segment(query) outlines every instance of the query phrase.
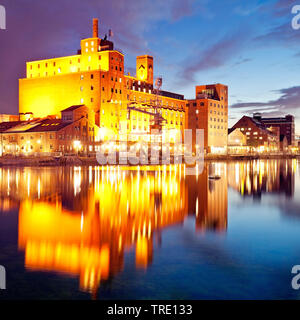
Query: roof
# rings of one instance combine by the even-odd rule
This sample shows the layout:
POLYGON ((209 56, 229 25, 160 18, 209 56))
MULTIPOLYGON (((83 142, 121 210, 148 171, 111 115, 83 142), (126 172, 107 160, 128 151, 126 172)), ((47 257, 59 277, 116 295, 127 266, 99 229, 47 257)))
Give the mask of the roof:
POLYGON ((64 122, 60 119, 48 119, 41 121, 39 124, 26 131, 29 132, 45 132, 58 131, 67 126, 71 124, 70 122, 64 122))
POLYGON ((235 126, 243 119, 249 120, 250 121, 257 127, 261 130, 262 130, 269 134, 273 136, 276 136, 276 134, 267 129, 266 125, 262 122, 261 122, 258 120, 254 118, 248 116, 244 116, 233 126, 235 126))
POLYGON ((184 95, 180 94, 167 91, 160 91, 159 94, 161 96, 163 96, 171 98, 180 100, 184 100, 184 95))
POLYGON ((267 122, 274 123, 279 123, 284 122, 289 123, 294 121, 294 117, 292 116, 288 116, 286 117, 282 117, 266 118, 262 118, 261 121, 264 122, 269 123, 267 122))
POLYGON ((11 121, 9 122, 4 122, 0 123, 0 132, 4 132, 9 129, 23 122, 21 121, 11 121))
POLYGON ((84 106, 86 105, 74 105, 72 106, 71 106, 61 111, 62 112, 74 111, 75 110, 84 106))
POLYGON ((1 131, 1 126, 3 123, 0 126, 0 132, 5 133, 18 133, 25 132, 23 133, 38 132, 49 132, 58 131, 67 126, 70 125, 70 122, 64 122, 60 119, 38 119, 40 120, 28 121, 11 122, 9 127, 5 128, 1 131))

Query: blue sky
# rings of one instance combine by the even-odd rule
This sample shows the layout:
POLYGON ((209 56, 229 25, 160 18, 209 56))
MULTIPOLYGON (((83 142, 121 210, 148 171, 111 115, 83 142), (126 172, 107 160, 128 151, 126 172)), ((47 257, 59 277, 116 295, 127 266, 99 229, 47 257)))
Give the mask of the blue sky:
POLYGON ((244 114, 251 114, 255 111, 260 111, 269 115, 283 115, 290 113, 296 115, 296 132, 300 133, 300 86, 299 81, 300 59, 300 30, 293 30, 291 26, 292 14, 290 9, 300 1, 282 0, 251 1, 239 0, 165 0, 128 0, 124 1, 116 0, 51 0, 0 0, 0 4, 6 6, 7 16, 7 31, 0 30, 0 112, 18 113, 18 84, 17 79, 25 75, 25 61, 74 54, 80 46, 80 39, 91 36, 91 20, 95 17, 100 18, 100 35, 103 36, 109 28, 113 29, 115 46, 124 50, 126 67, 130 70, 135 67, 135 56, 142 54, 152 54, 155 60, 154 73, 163 76, 163 89, 183 93, 186 98, 193 98, 195 84, 223 83, 229 86, 230 126, 244 114))

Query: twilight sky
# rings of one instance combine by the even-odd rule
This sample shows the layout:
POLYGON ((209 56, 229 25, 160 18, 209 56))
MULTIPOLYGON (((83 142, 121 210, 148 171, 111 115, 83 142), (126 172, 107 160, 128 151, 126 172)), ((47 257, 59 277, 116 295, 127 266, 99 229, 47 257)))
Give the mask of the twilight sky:
POLYGON ((0 113, 18 113, 18 78, 25 76, 25 61, 75 54, 80 46, 80 39, 92 36, 92 18, 96 17, 100 19, 100 38, 111 28, 113 30, 115 47, 120 48, 125 54, 125 68, 130 71, 135 67, 135 55, 150 54, 154 56, 154 74, 163 76, 163 89, 184 94, 186 98, 194 98, 194 86, 198 84, 223 83, 229 85, 230 126, 244 114, 251 114, 256 111, 271 115, 283 115, 290 113, 296 115, 296 133, 300 134, 300 83, 299 79, 300 63, 300 30, 293 30, 291 26, 292 15, 291 10, 294 5, 300 4, 300 0, 170 0, 0 0, 0 4, 6 7, 7 30, 0 30, 0 113))

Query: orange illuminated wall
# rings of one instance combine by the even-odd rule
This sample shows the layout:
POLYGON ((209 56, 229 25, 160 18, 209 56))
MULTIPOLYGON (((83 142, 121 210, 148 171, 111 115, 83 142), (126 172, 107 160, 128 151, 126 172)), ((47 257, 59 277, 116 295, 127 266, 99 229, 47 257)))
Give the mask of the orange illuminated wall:
MULTIPOLYGON (((96 31, 97 25, 94 20, 93 29, 93 37, 81 40, 81 49, 77 55, 29 62, 26 63, 26 79, 19 79, 19 113, 33 112, 34 117, 45 117, 49 115, 55 115, 60 116, 60 111, 72 105, 84 104, 95 112, 95 124, 100 127, 99 135, 101 140, 108 140, 120 134, 122 124, 126 133, 141 134, 149 133, 150 127, 150 115, 139 113, 128 119, 127 114, 127 105, 129 101, 136 101, 137 105, 143 103, 153 104, 156 97, 153 93, 153 57, 146 55, 137 57, 137 76, 133 77, 124 75, 124 55, 118 50, 114 50, 112 42, 99 38, 96 31), (128 83, 133 81, 141 82, 151 86, 146 90, 133 89, 128 83)), ((167 120, 166 129, 173 129, 179 131, 185 129, 185 100, 160 97, 165 112, 164 116, 167 120)))
POLYGON ((195 129, 204 129, 204 146, 207 152, 216 153, 220 151, 226 152, 227 148, 228 126, 228 87, 221 84, 216 84, 212 85, 206 85, 196 86, 196 99, 188 100, 188 122, 189 128, 193 130, 193 137, 195 137, 195 129))
POLYGON ((152 57, 148 55, 144 55, 142 56, 138 56, 136 59, 136 69, 137 79, 140 80, 145 81, 151 84, 153 84, 153 57, 152 57))

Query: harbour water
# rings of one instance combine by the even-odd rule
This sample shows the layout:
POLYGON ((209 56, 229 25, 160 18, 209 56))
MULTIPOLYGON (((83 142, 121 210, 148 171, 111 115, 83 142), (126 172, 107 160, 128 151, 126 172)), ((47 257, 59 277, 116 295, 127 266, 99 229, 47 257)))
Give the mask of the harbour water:
POLYGON ((6 290, 0 290, 0 299, 294 299, 299 297, 299 292, 291 287, 292 276, 291 270, 294 265, 300 264, 300 164, 297 159, 219 162, 207 162, 202 173, 196 176, 186 175, 184 166, 134 167, 130 168, 90 166, 82 167, 0 168, 0 264, 6 268, 6 290), (209 175, 218 175, 220 179, 210 180, 209 175))

